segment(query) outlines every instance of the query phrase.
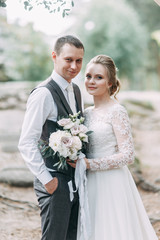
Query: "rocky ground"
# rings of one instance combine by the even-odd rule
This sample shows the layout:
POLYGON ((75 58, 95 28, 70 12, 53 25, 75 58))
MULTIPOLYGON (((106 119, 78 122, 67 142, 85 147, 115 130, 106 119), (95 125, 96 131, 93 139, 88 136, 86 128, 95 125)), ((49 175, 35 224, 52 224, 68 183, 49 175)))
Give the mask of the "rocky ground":
MULTIPOLYGON (((0 93, 0 240, 32 240, 40 240, 40 223, 39 210, 37 206, 37 201, 32 187, 33 177, 27 169, 17 149, 17 144, 23 119, 25 106, 26 98, 31 87, 27 85, 23 86, 23 91, 18 91, 22 89, 22 85, 9 87, 5 85, 0 93)), ((147 191, 141 188, 140 183, 138 188, 147 212, 151 220, 155 230, 160 240, 160 191, 157 190, 160 189, 160 151, 159 147, 160 139, 160 93, 156 92, 145 93, 137 92, 126 92, 119 95, 120 102, 121 102, 126 106, 130 116, 132 126, 137 158, 141 161, 140 169, 141 171, 141 175, 149 185, 153 185, 157 191, 147 191)), ((87 99, 86 94, 84 97, 87 104, 92 103, 87 99)), ((133 167, 133 176, 135 173, 133 167)))

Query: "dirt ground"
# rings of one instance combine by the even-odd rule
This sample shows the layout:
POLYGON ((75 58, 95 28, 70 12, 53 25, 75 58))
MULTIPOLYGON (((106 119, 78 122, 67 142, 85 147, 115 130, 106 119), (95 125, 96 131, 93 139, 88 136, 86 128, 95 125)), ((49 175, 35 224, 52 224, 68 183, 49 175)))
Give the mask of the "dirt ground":
MULTIPOLYGON (((6 197, 6 199, 0 198, 0 240, 7 240, 40 240, 40 221, 39 210, 37 206, 37 201, 32 187, 28 188, 23 188, 11 187, 6 184, 0 184, 0 196, 6 197), (17 202, 9 200, 10 199, 23 201, 21 202, 17 202)), ((160 193, 147 192, 139 189, 144 205, 148 214, 151 219, 160 219, 160 193)), ((159 177, 160 169, 160 162, 153 162, 154 158, 152 159, 152 163, 148 161, 149 155, 143 162, 143 175, 145 179, 153 183, 159 177)), ((23 166, 24 164, 19 154, 20 153, 9 154, 0 153, 1 158, 0 165, 0 169, 1 169, 10 165, 14 165, 23 166)), ((152 224, 160 240, 160 221, 159 221, 152 224)))
MULTIPOLYGON (((41 233, 40 226, 40 220, 39 211, 36 198, 32 187, 28 188, 24 188, 12 187, 6 184, 1 183, 0 186, 0 240, 40 240, 41 233)), ((134 138, 137 147, 137 156, 141 159, 142 165, 142 172, 143 176, 147 181, 160 187, 160 181, 159 184, 155 182, 158 179, 160 179, 160 151, 159 147, 160 139, 160 127, 156 128, 149 128, 147 121, 142 128, 136 130, 134 138)), ((152 221, 154 218, 153 226, 160 240, 160 191, 155 193, 151 192, 147 192, 139 188, 140 194, 149 217, 152 221), (154 221, 157 219, 158 221, 154 221)), ((2 152, 0 147, 0 170, 6 167, 17 166, 24 166, 24 163, 19 153, 17 152, 12 153, 2 152)), ((17 120, 15 112, 12 116, 7 112, 0 112, 0 117, 1 123, 3 120, 3 127, 0 123, 0 131, 4 136, 5 128, 8 129, 8 126, 16 125, 18 130, 14 132, 18 132, 22 122, 22 117, 17 120)), ((17 114, 21 115, 25 113, 17 111, 17 114)))

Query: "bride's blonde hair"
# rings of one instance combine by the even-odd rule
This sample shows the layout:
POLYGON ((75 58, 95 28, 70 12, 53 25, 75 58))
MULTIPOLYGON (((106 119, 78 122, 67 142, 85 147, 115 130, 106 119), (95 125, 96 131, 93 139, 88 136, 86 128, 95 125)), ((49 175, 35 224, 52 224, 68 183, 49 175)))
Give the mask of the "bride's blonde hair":
POLYGON ((96 56, 90 60, 90 61, 87 65, 87 66, 92 63, 96 64, 100 64, 104 66, 107 72, 109 80, 109 82, 111 85, 110 89, 109 87, 109 93, 111 97, 113 95, 115 99, 116 97, 116 96, 120 89, 121 83, 120 85, 120 81, 117 77, 116 72, 117 74, 117 69, 115 64, 113 60, 109 56, 105 55, 98 55, 96 56))

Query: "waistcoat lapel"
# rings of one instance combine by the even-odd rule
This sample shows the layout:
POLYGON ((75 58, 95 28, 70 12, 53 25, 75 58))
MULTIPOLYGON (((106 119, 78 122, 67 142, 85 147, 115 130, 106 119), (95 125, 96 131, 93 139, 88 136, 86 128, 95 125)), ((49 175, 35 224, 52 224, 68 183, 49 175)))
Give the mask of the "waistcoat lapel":
POLYGON ((82 110, 82 105, 81 94, 79 88, 76 84, 73 83, 73 87, 76 101, 77 108, 77 112, 79 112, 80 110, 81 114, 80 113, 81 117, 83 115, 82 110))
POLYGON ((52 79, 51 80, 48 84, 53 87, 56 91, 56 92, 59 97, 61 101, 61 102, 66 110, 67 110, 68 114, 73 114, 73 113, 64 95, 62 91, 56 82, 52 79))

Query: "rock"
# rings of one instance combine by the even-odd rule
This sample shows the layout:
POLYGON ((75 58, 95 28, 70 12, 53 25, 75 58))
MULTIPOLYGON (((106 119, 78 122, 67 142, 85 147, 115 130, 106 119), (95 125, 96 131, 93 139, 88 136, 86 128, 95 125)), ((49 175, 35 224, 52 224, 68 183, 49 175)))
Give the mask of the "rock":
POLYGON ((160 178, 159 178, 154 181, 159 184, 160 184, 160 178))
POLYGON ((33 182, 34 178, 33 174, 30 172, 28 168, 23 167, 19 167, 15 168, 13 167, 11 168, 5 168, 0 171, 0 183, 6 183, 12 186, 21 187, 29 187, 33 186, 33 182))
POLYGON ((7 143, 7 145, 2 145, 1 147, 1 151, 4 152, 9 153, 13 153, 18 152, 18 148, 16 142, 15 144, 13 143, 7 143))
POLYGON ((125 104, 129 103, 136 106, 140 107, 144 109, 151 110, 151 111, 155 110, 154 107, 150 101, 138 100, 132 99, 128 99, 123 103, 127 103, 125 104))

